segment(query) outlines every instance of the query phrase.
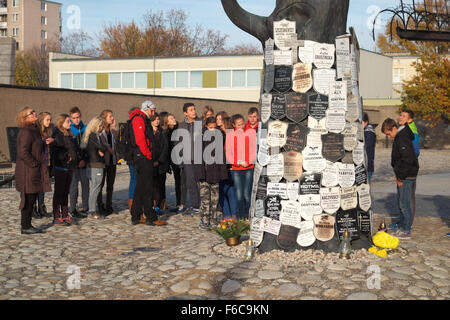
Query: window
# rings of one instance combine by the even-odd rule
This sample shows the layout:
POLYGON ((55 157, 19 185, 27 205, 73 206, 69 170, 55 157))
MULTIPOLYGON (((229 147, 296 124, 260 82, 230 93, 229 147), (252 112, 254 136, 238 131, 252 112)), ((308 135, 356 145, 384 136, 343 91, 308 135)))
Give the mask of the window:
POLYGON ((121 89, 121 73, 110 73, 109 76, 109 88, 112 89, 121 89))
POLYGON ((0 29, 0 36, 2 37, 6 37, 7 35, 7 29, 0 29))
POLYGON ((97 75, 94 73, 90 73, 85 75, 86 79, 86 89, 96 89, 97 85, 97 75))
POLYGON ((246 79, 245 70, 233 70, 233 74, 232 72, 233 77, 232 86, 235 87, 245 87, 246 79))
POLYGON ((45 16, 41 16, 41 25, 47 25, 47 18, 45 16))
POLYGON ((179 88, 188 88, 189 86, 189 72, 176 72, 176 87, 179 88))
POLYGON ((19 14, 13 14, 12 16, 12 20, 13 22, 17 22, 18 20, 18 18, 19 14))
POLYGON ((261 85, 261 71, 259 70, 248 70, 247 73, 247 87, 260 87, 261 85))
POLYGON ((46 44, 41 44, 41 52, 44 53, 46 52, 46 44))
POLYGON ((148 76, 147 72, 136 72, 135 79, 135 88, 138 89, 147 89, 147 82, 148 76))
POLYGON ((73 89, 84 89, 84 73, 76 73, 78 74, 73 74, 73 89))
POLYGON ((47 40, 47 31, 41 30, 41 39, 45 40, 46 38, 47 40))
POLYGON ((174 88, 174 72, 163 72, 162 75, 162 88, 174 88))
POLYGON ((202 88, 203 84, 203 72, 199 71, 193 71, 191 72, 190 73, 190 88, 202 88))
POLYGON ((13 28, 13 36, 18 36, 19 30, 19 28, 13 28))
POLYGON ((219 71, 218 74, 218 86, 219 88, 226 87, 231 87, 231 71, 219 71))
POLYGON ((122 73, 122 88, 126 88, 128 89, 133 88, 135 87, 134 82, 134 73, 132 72, 130 73, 122 73))
POLYGON ((61 74, 61 88, 70 89, 72 89, 72 74, 61 74))
POLYGON ((394 68, 393 71, 393 82, 395 83, 399 83, 403 82, 404 78, 404 69, 402 68, 394 68))
POLYGON ((41 2, 41 11, 47 11, 47 3, 43 2, 41 2))
POLYGON ((12 6, 15 7, 19 7, 19 0, 13 0, 12 2, 12 6))

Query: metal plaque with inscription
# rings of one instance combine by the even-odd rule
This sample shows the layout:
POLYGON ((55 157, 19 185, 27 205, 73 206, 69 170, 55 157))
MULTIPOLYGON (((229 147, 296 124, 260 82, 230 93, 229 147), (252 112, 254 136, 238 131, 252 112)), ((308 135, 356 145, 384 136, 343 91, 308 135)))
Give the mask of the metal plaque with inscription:
POLYGON ((302 167, 302 154, 294 151, 284 152, 284 177, 288 182, 292 182, 298 180, 302 175, 303 170, 302 167))
POLYGON ((321 136, 329 132, 326 128, 326 118, 324 118, 320 120, 319 121, 310 116, 309 118, 308 116, 308 128, 310 129, 310 133, 308 134, 307 141, 307 146, 317 147, 321 148, 322 141, 321 140, 321 136))
POLYGON ((292 38, 293 35, 296 35, 296 23, 297 22, 284 19, 280 21, 274 21, 273 23, 273 27, 274 41, 279 50, 289 50, 290 48, 288 43, 292 38))
POLYGON ((336 162, 344 157, 345 153, 344 146, 344 137, 342 134, 332 133, 328 133, 321 136, 322 142, 322 154, 325 159, 332 162, 336 162))
POLYGON ((294 65, 292 79, 293 77, 293 91, 301 93, 305 93, 311 89, 313 85, 313 81, 311 71, 312 73, 312 65, 310 64, 298 63, 294 65))
POLYGON ((329 99, 327 95, 317 94, 310 94, 308 100, 308 114, 315 119, 318 120, 324 119, 326 116, 326 112, 328 108, 329 101, 327 100, 329 99))
POLYGON ((271 155, 270 158, 269 164, 267 166, 267 175, 271 183, 272 182, 281 182, 279 181, 283 178, 284 172, 284 157, 282 153, 278 153, 280 154, 271 155))
POLYGON ((370 209, 371 205, 370 186, 367 184, 362 184, 357 187, 357 188, 359 204, 360 209, 367 212, 370 209))
POLYGON ((333 81, 329 83, 330 87, 329 94, 329 109, 342 109, 347 110, 347 91, 346 82, 344 81, 333 81))
POLYGON ((277 237, 277 243, 279 247, 285 250, 289 250, 295 248, 297 243, 297 238, 299 231, 299 229, 293 226, 282 224, 280 230, 280 231, 277 237))
POLYGON ((337 133, 341 133, 344 129, 346 123, 345 116, 346 112, 345 110, 341 108, 336 108, 338 109, 328 109, 326 113, 326 128, 331 132, 337 133))
POLYGON ((338 163, 334 163, 327 160, 326 165, 326 166, 322 174, 322 185, 325 187, 334 187, 338 185, 339 168, 338 163))
POLYGON ((303 167, 308 173, 317 172, 322 172, 324 169, 326 165, 326 159, 322 157, 321 149, 320 147, 308 146, 306 146, 302 153, 303 157, 303 167))
POLYGON ((311 218, 311 220, 309 221, 302 221, 298 226, 299 230, 300 230, 297 237, 297 242, 300 246, 304 247, 308 247, 312 245, 316 240, 315 236, 314 235, 314 223, 311 218))
POLYGON ((347 210, 354 209, 357 207, 358 203, 358 198, 356 186, 351 186, 353 187, 342 187, 341 190, 341 207, 343 210, 347 210))
POLYGON ((263 82, 264 80, 263 86, 264 92, 269 93, 273 90, 274 84, 275 66, 273 65, 266 65, 264 72, 264 77, 263 82))
POLYGON ((335 233, 335 217, 327 214, 323 214, 319 215, 313 216, 314 228, 313 230, 315 238, 320 241, 328 241, 332 239, 334 237, 335 233))
POLYGON ((322 209, 320 200, 321 198, 320 194, 309 194, 307 195, 299 195, 298 200, 298 201, 300 205, 300 211, 301 217, 305 220, 312 220, 313 215, 322 214, 323 210, 322 209))
POLYGON ((334 69, 314 69, 313 72, 313 87, 315 91, 319 93, 324 95, 328 95, 330 91, 330 83, 334 82, 336 79, 336 70, 334 69))
POLYGON ((271 114, 271 118, 274 119, 279 120, 283 119, 286 115, 286 98, 284 94, 273 94, 272 97, 271 114))
POLYGON ((291 151, 302 152, 306 145, 307 140, 307 136, 310 130, 306 127, 300 124, 293 123, 295 124, 290 124, 288 125, 287 134, 287 140, 285 145, 283 148, 287 151, 291 151))
POLYGON ((322 174, 320 173, 306 173, 304 174, 303 174, 300 180, 300 185, 299 194, 302 195, 308 195, 312 194, 316 195, 320 194, 321 184, 322 174))
POLYGON ((293 83, 292 78, 292 66, 281 65, 279 66, 275 66, 274 78, 274 82, 273 89, 278 92, 281 93, 285 93, 291 90, 292 88, 293 83))
POLYGON ((339 181, 339 185, 342 187, 348 187, 352 186, 355 182, 355 168, 354 164, 349 164, 339 163, 339 175, 338 179, 339 181))
POLYGON ((309 64, 312 64, 314 61, 314 47, 317 42, 307 40, 304 41, 304 45, 303 47, 299 47, 298 51, 298 55, 301 62, 309 64))
POLYGON ((274 44, 275 44, 273 39, 269 38, 265 43, 265 48, 264 53, 265 55, 264 60, 267 66, 268 65, 273 65, 274 63, 274 44))
POLYGON ((306 94, 292 93, 285 93, 286 109, 286 117, 290 120, 298 123, 302 121, 307 118, 308 112, 308 97, 306 94))
POLYGON ((345 231, 348 230, 352 241, 360 238, 360 234, 358 222, 358 215, 357 210, 351 210, 345 211, 340 209, 336 215, 336 224, 339 237, 342 237, 345 231))
POLYGON ((357 186, 364 184, 368 182, 368 177, 366 169, 363 163, 360 165, 356 166, 355 171, 355 182, 357 186))
POLYGON ((333 187, 331 188, 321 188, 320 192, 321 200, 321 206, 324 211, 329 214, 334 214, 340 207, 340 188, 338 187, 333 187))
POLYGON ((266 140, 269 147, 283 147, 286 143, 287 139, 286 134, 287 133, 288 123, 283 122, 279 121, 270 121, 269 124, 268 128, 267 139, 266 140))
POLYGON ((250 237, 252 240, 255 247, 257 247, 261 244, 263 237, 264 233, 263 226, 263 218, 261 217, 255 217, 251 219, 250 228, 250 237))
POLYGON ((344 128, 342 134, 344 137, 344 149, 347 151, 353 151, 356 146, 357 140, 357 127, 349 123, 347 123, 344 128))
POLYGON ((261 120, 264 124, 265 123, 270 119, 271 113, 271 109, 273 97, 272 94, 271 94, 266 93, 261 96, 261 120))
POLYGON ((286 201, 281 201, 281 205, 282 207, 280 215, 280 221, 285 225, 296 226, 301 220, 300 210, 300 206, 298 202, 296 201, 288 200, 286 201))
POLYGON ((279 196, 275 195, 273 196, 267 196, 265 200, 265 215, 270 218, 279 221, 280 214, 281 212, 281 199, 279 196))
POLYGON ((314 47, 314 65, 318 68, 330 68, 334 65, 335 59, 335 48, 334 44, 316 43, 314 47))

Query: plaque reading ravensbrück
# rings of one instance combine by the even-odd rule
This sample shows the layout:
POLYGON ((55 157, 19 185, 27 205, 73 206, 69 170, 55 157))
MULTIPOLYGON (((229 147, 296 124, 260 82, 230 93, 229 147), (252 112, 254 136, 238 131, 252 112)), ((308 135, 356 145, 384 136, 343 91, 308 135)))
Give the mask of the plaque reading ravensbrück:
POLYGON ((301 122, 307 117, 308 113, 308 97, 306 94, 292 93, 285 94, 286 111, 286 115, 288 119, 297 123, 301 122))
POLYGON ((344 157, 345 153, 344 146, 344 136, 340 134, 334 133, 329 133, 321 136, 322 140, 322 154, 325 159, 332 162, 336 162, 344 157))

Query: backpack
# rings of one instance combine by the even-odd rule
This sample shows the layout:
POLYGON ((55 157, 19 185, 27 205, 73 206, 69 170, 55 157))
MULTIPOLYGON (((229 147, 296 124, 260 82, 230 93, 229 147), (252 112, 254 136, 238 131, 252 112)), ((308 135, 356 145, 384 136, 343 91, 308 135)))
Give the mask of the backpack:
MULTIPOLYGON (((138 151, 138 146, 136 145, 132 123, 133 119, 137 116, 141 117, 147 123, 147 119, 141 115, 137 114, 127 121, 126 123, 120 124, 119 133, 119 138, 117 144, 117 150, 120 157, 129 163, 132 163, 136 158, 136 153, 141 153, 135 151, 138 151)), ((149 138, 151 142, 151 137, 149 137, 149 138)), ((146 128, 147 130, 147 124, 146 128)))

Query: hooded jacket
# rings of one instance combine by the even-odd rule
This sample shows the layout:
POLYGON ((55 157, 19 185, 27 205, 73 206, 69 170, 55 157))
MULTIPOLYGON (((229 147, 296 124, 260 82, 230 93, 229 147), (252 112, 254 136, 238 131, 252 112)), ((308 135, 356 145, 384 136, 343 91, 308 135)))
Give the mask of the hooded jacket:
POLYGON ((134 142, 136 146, 136 152, 134 152, 137 158, 145 158, 151 161, 152 157, 152 153, 151 149, 152 145, 151 143, 152 137, 152 129, 148 119, 147 115, 139 109, 137 109, 130 114, 130 120, 132 119, 131 123, 134 137, 134 142))
POLYGON ((413 145, 414 135, 408 125, 399 127, 396 134, 392 148, 391 160, 391 164, 394 170, 396 177, 401 180, 404 180, 408 178, 416 179, 418 172, 419 168, 419 164, 415 153, 413 145))

